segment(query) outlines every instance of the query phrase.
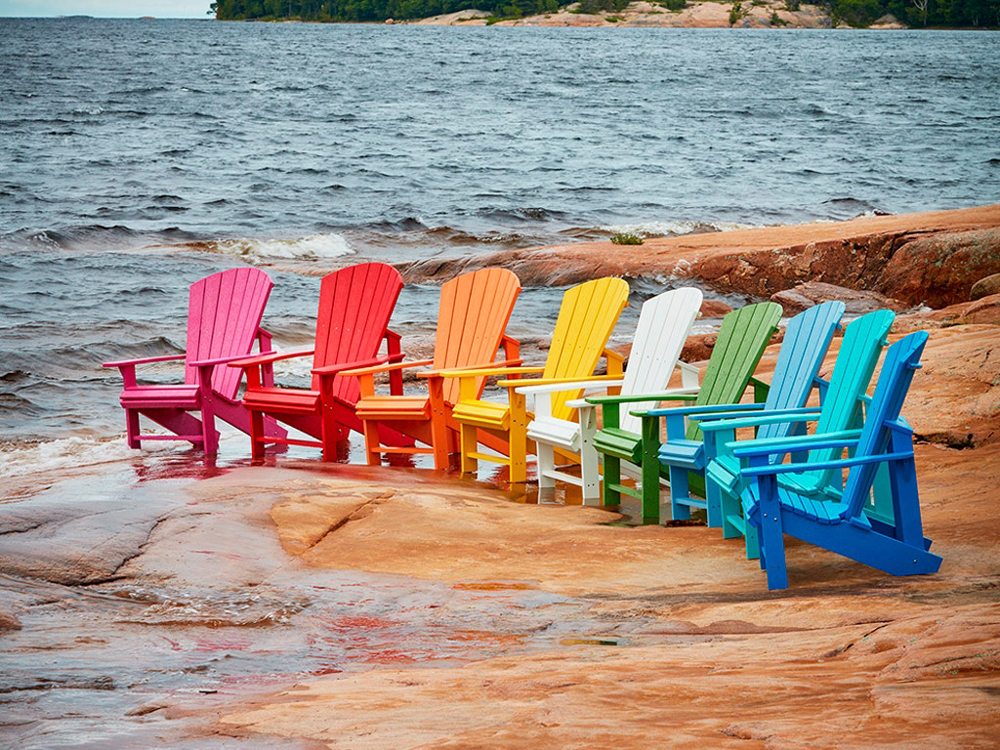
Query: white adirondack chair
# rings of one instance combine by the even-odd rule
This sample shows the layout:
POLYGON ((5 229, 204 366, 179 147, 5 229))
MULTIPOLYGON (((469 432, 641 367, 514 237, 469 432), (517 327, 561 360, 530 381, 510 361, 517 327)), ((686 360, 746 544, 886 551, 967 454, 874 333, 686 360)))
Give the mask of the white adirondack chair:
MULTIPOLYGON (((626 371, 622 378, 579 381, 520 387, 516 391, 534 399, 534 417, 527 427, 527 435, 537 446, 539 488, 553 488, 557 480, 581 486, 585 505, 597 505, 600 501, 598 455, 592 444, 597 425, 597 407, 580 398, 566 404, 577 410, 579 422, 553 418, 550 407, 552 394, 560 391, 620 387, 622 395, 653 393, 663 393, 676 366, 681 366, 682 387, 669 393, 696 393, 698 386, 698 369, 678 360, 702 301, 702 292, 691 287, 669 291, 647 300, 642 307, 626 371), (554 450, 558 449, 578 456, 581 469, 579 477, 556 468, 554 450)), ((641 421, 624 410, 620 426, 639 433, 641 421)), ((651 403, 629 404, 630 409, 652 407, 651 403)))

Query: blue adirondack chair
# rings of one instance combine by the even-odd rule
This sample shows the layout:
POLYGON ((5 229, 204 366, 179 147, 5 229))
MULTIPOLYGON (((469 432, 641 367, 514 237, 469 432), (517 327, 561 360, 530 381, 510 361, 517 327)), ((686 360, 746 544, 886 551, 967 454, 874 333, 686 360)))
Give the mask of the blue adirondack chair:
POLYGON ((893 575, 926 574, 938 571, 942 558, 929 552, 931 541, 923 536, 912 440, 912 430, 899 413, 929 334, 921 331, 906 336, 889 349, 862 429, 770 440, 756 440, 739 443, 732 452, 742 463, 740 474, 747 483, 742 495, 745 518, 757 529, 761 544, 761 567, 766 571, 769 590, 788 587, 783 533, 893 575), (822 501, 782 485, 777 477, 824 469, 840 472, 847 467, 850 473, 839 501, 822 501), (892 494, 891 517, 881 518, 871 512, 873 483, 878 469, 887 466, 892 494), (772 464, 771 456, 813 450, 851 453, 851 458, 804 463, 772 464))
MULTIPOLYGON (((724 537, 729 538, 743 534, 746 539, 746 553, 749 559, 758 557, 757 539, 753 528, 748 528, 741 514, 739 463, 725 446, 732 444, 737 428, 756 427, 758 439, 777 438, 796 433, 789 430, 803 428, 806 421, 817 420, 816 433, 827 433, 860 427, 866 393, 895 316, 890 310, 879 310, 858 318, 847 325, 829 383, 818 380, 822 406, 772 411, 757 415, 715 414, 712 421, 701 421, 705 440, 707 497, 721 508, 724 537)), ((818 468, 792 477, 783 477, 780 481, 803 493, 838 497, 842 486, 841 475, 829 469, 818 468)), ((800 459, 819 463, 833 459, 836 452, 831 448, 800 459)), ((771 463, 780 463, 783 457, 774 455, 771 463)))
MULTIPOLYGON (((660 463, 668 469, 673 519, 690 518, 690 508, 706 508, 708 517, 708 526, 722 526, 722 512, 717 488, 706 486, 706 498, 702 499, 691 495, 688 471, 703 474, 707 463, 706 445, 700 437, 686 438, 686 418, 707 417, 715 414, 756 413, 803 407, 818 379, 817 374, 845 308, 843 302, 828 302, 813 307, 791 319, 787 325, 770 386, 765 400, 754 404, 722 404, 649 410, 649 416, 663 417, 666 423, 667 441, 660 444, 658 455, 660 463)), ((789 435, 792 425, 787 424, 769 425, 763 437, 779 437, 789 435)))

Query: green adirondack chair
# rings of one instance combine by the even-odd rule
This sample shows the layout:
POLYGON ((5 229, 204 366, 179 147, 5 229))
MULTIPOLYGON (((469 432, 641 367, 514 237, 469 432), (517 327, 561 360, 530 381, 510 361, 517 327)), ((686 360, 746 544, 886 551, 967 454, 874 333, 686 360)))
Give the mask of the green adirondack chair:
MULTIPOLYGON (((595 396, 587 398, 588 402, 601 405, 603 426, 595 435, 594 446, 603 457, 604 505, 619 505, 622 493, 642 499, 643 523, 657 523, 659 519, 659 506, 661 467, 657 454, 660 444, 660 421, 658 417, 645 416, 646 412, 632 412, 642 418, 642 435, 620 428, 620 408, 622 404, 676 400, 692 402, 698 406, 735 403, 739 401, 751 380, 755 368, 780 320, 781 306, 769 302, 750 305, 732 312, 724 318, 700 387, 696 393, 635 394, 628 396, 595 396), (641 490, 635 490, 622 484, 622 469, 641 478, 641 490)), ((702 432, 693 422, 688 429, 689 439, 698 439, 702 432)), ((755 400, 763 400, 763 391, 755 388, 755 400)))
MULTIPOLYGON (((865 315, 847 325, 829 383, 820 389, 821 406, 771 411, 766 414, 745 415, 737 418, 723 418, 737 415, 713 415, 713 421, 702 421, 706 452, 709 456, 706 472, 709 494, 718 493, 724 537, 746 536, 747 558, 756 558, 759 551, 756 535, 740 514, 740 496, 742 489, 739 463, 731 453, 736 429, 750 427, 760 430, 776 425, 788 426, 817 420, 816 432, 826 434, 856 428, 861 422, 866 393, 895 316, 891 310, 880 310, 865 315)), ((842 476, 827 464, 839 457, 835 448, 812 451, 805 461, 823 467, 781 476, 780 481, 785 487, 807 495, 825 495, 829 498, 839 498, 842 476)), ((772 463, 781 463, 782 456, 773 456, 772 463)), ((780 436, 764 432, 759 438, 780 436)))

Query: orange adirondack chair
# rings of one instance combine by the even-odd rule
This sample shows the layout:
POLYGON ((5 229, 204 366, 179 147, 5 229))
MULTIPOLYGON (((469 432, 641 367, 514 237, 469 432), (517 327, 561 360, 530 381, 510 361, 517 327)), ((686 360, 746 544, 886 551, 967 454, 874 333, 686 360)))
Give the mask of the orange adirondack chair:
MULTIPOLYGON (((186 354, 104 363, 103 367, 118 367, 125 383, 119 400, 126 413, 127 437, 129 447, 140 448, 142 440, 187 440, 210 454, 217 453, 219 433, 215 428, 215 417, 220 418, 244 432, 250 432, 250 416, 237 396, 242 372, 225 366, 228 362, 251 355, 255 339, 259 344, 259 351, 270 351, 271 336, 259 327, 273 283, 267 273, 255 268, 238 268, 215 273, 193 284, 190 289, 186 354), (142 385, 137 382, 136 365, 172 360, 185 360, 184 385, 142 385), (174 433, 169 435, 140 433, 140 414, 174 433), (196 417, 190 412, 200 412, 201 418, 196 417)), ((268 424, 269 433, 280 436, 285 432, 271 420, 268 424)), ((262 377, 271 378, 269 371, 262 377)))
MULTIPOLYGON (((458 426, 451 417, 452 407, 458 397, 458 381, 443 378, 442 371, 519 364, 519 343, 504 333, 521 287, 515 274, 506 269, 490 268, 467 273, 447 282, 442 286, 433 360, 391 364, 345 371, 341 375, 358 377, 361 395, 356 407, 356 415, 363 422, 368 465, 380 465, 382 453, 433 453, 435 469, 447 469, 449 454, 457 451, 458 426), (427 395, 376 395, 373 377, 379 373, 428 366, 433 369, 416 374, 427 381, 427 395), (379 428, 386 427, 411 437, 427 447, 385 445, 379 438, 379 428), (503 361, 495 361, 499 349, 503 349, 503 361)), ((484 388, 486 378, 479 378, 478 393, 484 388)))
MULTIPOLYGON (((266 354, 230 363, 230 367, 242 367, 247 374, 247 387, 242 400, 251 414, 251 439, 253 457, 262 458, 267 443, 313 446, 322 447, 324 460, 336 458, 336 443, 347 439, 350 429, 361 432, 363 427, 354 410, 360 393, 357 378, 338 377, 346 370, 401 361, 403 357, 400 348, 400 336, 387 328, 389 320, 403 285, 399 271, 384 263, 365 263, 341 269, 325 276, 321 283, 315 345, 313 349, 295 352, 266 354), (264 382, 264 370, 276 361, 313 355, 312 389, 279 388, 264 382), (316 439, 309 440, 264 435, 264 416, 270 416, 316 439), (387 354, 377 356, 383 339, 386 343, 387 354)), ((402 394, 402 373, 395 369, 390 373, 391 393, 402 394)), ((383 438, 397 445, 413 445, 411 440, 384 429, 383 438)))

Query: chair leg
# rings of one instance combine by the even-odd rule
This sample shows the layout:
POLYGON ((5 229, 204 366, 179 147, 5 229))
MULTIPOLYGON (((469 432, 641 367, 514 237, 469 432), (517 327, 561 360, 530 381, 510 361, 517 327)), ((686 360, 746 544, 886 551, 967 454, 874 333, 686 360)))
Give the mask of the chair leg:
POLYGON ((688 469, 669 466, 669 474, 672 520, 687 520, 691 518, 690 506, 685 502, 690 496, 688 469))
POLYGON ((461 422, 459 435, 460 443, 460 467, 461 475, 476 474, 478 467, 478 460, 471 455, 476 453, 478 448, 477 429, 474 427, 461 422))
POLYGON ((765 568, 769 590, 784 589, 788 586, 780 503, 777 494, 777 482, 773 476, 764 476, 756 479, 758 497, 759 533, 761 552, 761 560, 765 568))
POLYGON ((644 456, 641 468, 641 487, 643 523, 660 523, 660 506, 659 461, 655 456, 644 456))
POLYGON ((370 420, 363 420, 363 430, 365 441, 367 464, 370 466, 381 466, 381 455, 377 422, 370 420))
POLYGON ((580 453, 583 503, 587 505, 598 505, 600 496, 599 462, 597 452, 593 444, 596 428, 596 409, 585 409, 580 411, 581 429, 581 440, 580 453))
POLYGON ((510 483, 518 484, 526 483, 527 430, 526 397, 513 391, 510 395, 510 425, 508 438, 509 444, 510 473, 509 478, 510 483))
POLYGON ((126 409, 127 442, 130 448, 137 449, 141 448, 139 414, 136 410, 130 409, 126 409))
POLYGON ((206 455, 213 455, 218 453, 218 447, 219 433, 215 428, 215 415, 211 404, 203 404, 201 411, 202 430, 203 440, 203 449, 206 455))
POLYGON ((263 459, 265 454, 265 449, 264 420, 262 412, 250 410, 250 417, 251 445, 251 451, 253 459, 263 459))
POLYGON ((604 471, 603 506, 619 506, 621 502, 621 494, 616 488, 621 484, 621 459, 615 456, 605 454, 604 459, 604 471))
POLYGON ((536 441, 537 445, 538 483, 540 489, 549 489, 554 488, 556 483, 554 478, 547 473, 555 470, 554 449, 551 444, 536 441))

